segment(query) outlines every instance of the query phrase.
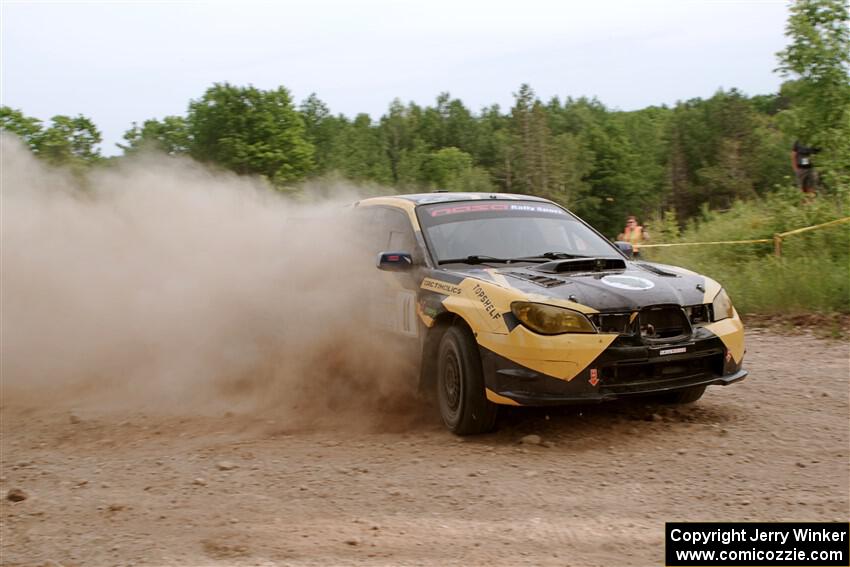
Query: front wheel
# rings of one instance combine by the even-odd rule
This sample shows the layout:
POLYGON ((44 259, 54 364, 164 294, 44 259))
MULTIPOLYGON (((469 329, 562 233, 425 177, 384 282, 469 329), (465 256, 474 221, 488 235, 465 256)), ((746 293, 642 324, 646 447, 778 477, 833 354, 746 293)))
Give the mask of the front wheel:
POLYGON ((476 342, 469 331, 460 327, 452 327, 446 331, 441 340, 438 351, 436 386, 439 409, 444 423, 454 434, 465 435, 484 433, 492 430, 495 425, 498 407, 486 398, 481 361, 476 342))

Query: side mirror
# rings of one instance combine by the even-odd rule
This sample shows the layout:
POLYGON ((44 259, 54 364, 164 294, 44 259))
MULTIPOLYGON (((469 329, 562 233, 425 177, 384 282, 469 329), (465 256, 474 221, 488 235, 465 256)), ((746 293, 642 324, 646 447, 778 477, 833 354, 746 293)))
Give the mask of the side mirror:
POLYGON ((634 258, 634 253, 632 244, 628 242, 622 241, 616 241, 615 244, 619 250, 627 256, 627 258, 632 259, 634 258))
POLYGON ((410 270, 413 266, 413 259, 411 253, 401 252, 382 252, 378 254, 377 263, 377 268, 386 271, 403 271, 410 270))

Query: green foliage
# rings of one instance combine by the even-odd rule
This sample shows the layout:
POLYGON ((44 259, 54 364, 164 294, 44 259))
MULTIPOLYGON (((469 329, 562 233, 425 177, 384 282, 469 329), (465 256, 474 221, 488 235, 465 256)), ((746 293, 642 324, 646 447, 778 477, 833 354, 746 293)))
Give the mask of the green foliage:
POLYGON ((316 94, 312 94, 300 104, 299 110, 305 125, 305 137, 313 146, 315 151, 314 156, 315 166, 313 173, 321 175, 332 170, 335 162, 336 143, 342 134, 348 123, 344 117, 336 117, 330 114, 330 110, 326 104, 318 98, 316 94))
MULTIPOLYGON (((708 275, 720 281, 728 290, 740 312, 783 313, 811 310, 826 312, 850 312, 850 222, 787 237, 783 240, 782 257, 773 256, 773 243, 695 246, 644 249, 645 259, 686 267, 708 275)), ((706 210, 704 218, 689 225, 679 238, 660 227, 652 227, 657 240, 685 242, 705 242, 729 240, 772 239, 774 234, 830 221, 850 214, 848 207, 836 209, 835 205, 824 200, 802 201, 798 190, 788 188, 764 198, 734 203, 729 211, 720 213, 706 210)))
POLYGON ((192 140, 186 120, 179 116, 167 116, 161 121, 153 119, 147 120, 140 127, 134 122, 131 128, 125 132, 123 138, 127 141, 127 145, 118 144, 127 154, 142 149, 150 149, 160 151, 170 155, 186 154, 190 151, 192 140))
POLYGON ((792 172, 789 157, 791 143, 781 135, 770 116, 758 112, 758 105, 733 89, 718 92, 711 98, 704 101, 697 99, 681 103, 674 108, 669 123, 670 147, 668 157, 669 192, 664 202, 666 208, 674 208, 682 220, 696 215, 703 205, 723 209, 728 208, 733 201, 765 194, 777 186, 786 184, 792 172))
POLYGON ((809 311, 828 313, 839 312, 850 313, 850 287, 848 283, 848 266, 846 262, 842 262, 817 254, 810 257, 801 256, 779 259, 769 255, 745 262, 733 269, 728 266, 713 267, 712 275, 726 286, 740 313, 780 314, 784 315, 809 311))
POLYGON ((282 87, 267 92, 253 87, 237 87, 224 82, 210 87, 201 98, 190 103, 187 121, 192 142, 190 152, 193 157, 201 161, 215 163, 241 174, 261 174, 278 186, 303 178, 313 167, 313 147, 305 137, 305 125, 302 117, 293 106, 288 90, 282 87))
POLYGON ((804 133, 815 134, 821 125, 839 116, 844 106, 850 102, 850 82, 847 77, 850 66, 850 36, 848 3, 844 0, 798 0, 789 6, 791 14, 786 27, 786 35, 792 42, 778 54, 780 62, 779 70, 787 76, 797 76, 801 82, 799 94, 811 115, 807 117, 807 128, 804 133))
POLYGON ((674 210, 667 210, 662 213, 651 218, 644 223, 645 228, 650 232, 653 242, 664 243, 672 243, 680 241, 681 228, 674 210))
POLYGON ((421 109, 411 104, 411 115, 416 117, 416 136, 425 142, 429 149, 437 149, 445 147, 455 147, 471 155, 477 153, 479 142, 478 131, 478 121, 459 99, 452 99, 449 93, 445 92, 438 95, 435 106, 421 109))
POLYGON ((327 167, 332 171, 336 171, 345 177, 359 182, 372 181, 387 185, 391 183, 392 176, 388 161, 385 154, 383 132, 374 126, 368 114, 360 113, 351 123, 343 119, 339 131, 331 146, 327 167))
POLYGON ((818 167, 825 180, 837 191, 850 193, 850 151, 847 140, 850 136, 850 9, 846 0, 798 0, 791 5, 785 34, 790 40, 789 46, 778 54, 780 65, 779 70, 784 76, 795 79, 783 89, 792 102, 792 107, 784 112, 790 115, 782 118, 789 134, 808 145, 822 147, 823 153, 818 159, 818 167))
POLYGON ((493 186, 486 171, 481 168, 475 166, 471 155, 455 147, 447 147, 428 154, 421 165, 422 179, 432 187, 453 191, 480 192, 486 192, 493 191, 493 186))
POLYGON ((100 157, 99 152, 96 147, 102 140, 100 132, 91 120, 83 116, 71 117, 59 115, 51 119, 52 124, 39 135, 37 143, 38 154, 54 164, 82 163, 91 163, 97 161, 100 157))
POLYGON ((436 189, 523 192, 546 197, 568 206, 610 236, 619 232, 625 215, 654 216, 664 210, 673 210, 682 223, 697 214, 703 205, 724 209, 737 199, 766 194, 789 180, 788 141, 777 126, 785 98, 779 95, 748 98, 735 90, 719 92, 707 100, 695 99, 669 107, 655 107, 629 112, 610 111, 596 99, 539 100, 530 85, 521 85, 508 112, 493 104, 475 114, 448 93, 441 93, 431 107, 394 100, 377 122, 364 113, 352 119, 336 115, 313 93, 293 112, 287 90, 265 91, 215 84, 200 101, 193 101, 187 118, 173 117, 136 124, 126 133, 125 153, 150 145, 172 154, 186 153, 241 173, 260 173, 279 183, 328 176, 390 185, 403 192, 436 189), (305 159, 312 147, 312 160, 305 159))
MULTIPOLYGON (((546 197, 569 207, 604 233, 616 236, 628 214, 644 220, 655 242, 772 238, 772 234, 850 214, 850 11, 847 0, 797 0, 791 4, 786 30, 789 44, 779 55, 779 70, 787 79, 778 92, 748 97, 735 89, 718 91, 713 96, 627 112, 611 110, 594 98, 540 100, 529 84, 520 85, 508 110, 493 104, 475 113, 445 91, 430 106, 393 100, 382 117, 336 115, 313 93, 295 108, 287 88, 267 90, 214 83, 199 99, 190 101, 186 115, 134 122, 119 145, 127 155, 148 148, 174 155, 184 154, 240 174, 262 175, 281 188, 297 182, 348 179, 363 187, 391 187, 397 191, 447 190, 526 193, 546 197), (824 182, 818 198, 805 202, 793 185, 790 152, 794 139, 823 149, 814 160, 824 182)), ((848 309, 848 229, 842 227, 788 238, 782 259, 773 259, 769 244, 696 248, 646 249, 649 256, 717 275, 733 292, 742 310, 848 309)), ((69 164, 79 171, 99 162, 100 133, 88 117, 55 116, 48 125, 6 106, 0 107, 0 127, 19 136, 38 156, 54 164, 69 164)))
POLYGON ((38 149, 38 141, 39 137, 42 133, 42 125, 40 120, 25 115, 19 110, 11 108, 7 106, 0 106, 0 128, 4 131, 17 135, 20 139, 36 153, 38 149))
POLYGON ((400 166, 406 154, 411 152, 415 146, 413 123, 416 108, 406 109, 399 99, 395 99, 390 105, 388 113, 381 118, 380 125, 383 136, 385 151, 388 160, 393 182, 398 184, 401 179, 400 174, 400 166))
POLYGON ((74 117, 59 115, 53 117, 49 126, 44 127, 40 120, 26 116, 20 111, 4 106, 0 108, 0 125, 2 129, 18 135, 31 149, 35 154, 54 165, 68 165, 79 168, 98 162, 101 158, 97 145, 102 141, 101 133, 90 119, 82 115, 74 117))

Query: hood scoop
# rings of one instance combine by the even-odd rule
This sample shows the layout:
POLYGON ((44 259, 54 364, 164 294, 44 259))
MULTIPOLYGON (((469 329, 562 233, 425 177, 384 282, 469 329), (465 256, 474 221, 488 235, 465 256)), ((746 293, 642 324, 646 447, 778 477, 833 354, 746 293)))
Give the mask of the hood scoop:
POLYGON ((540 272, 557 274, 575 272, 593 272, 615 270, 626 270, 626 260, 614 258, 576 258, 574 259, 557 260, 544 263, 529 269, 540 272))
POLYGON ((559 286, 568 283, 564 280, 546 276, 529 273, 515 272, 506 272, 505 275, 526 281, 548 288, 559 286))
POLYGON ((651 264, 645 263, 636 263, 640 268, 653 273, 660 276, 667 277, 678 277, 678 274, 668 271, 664 270, 657 266, 651 264))

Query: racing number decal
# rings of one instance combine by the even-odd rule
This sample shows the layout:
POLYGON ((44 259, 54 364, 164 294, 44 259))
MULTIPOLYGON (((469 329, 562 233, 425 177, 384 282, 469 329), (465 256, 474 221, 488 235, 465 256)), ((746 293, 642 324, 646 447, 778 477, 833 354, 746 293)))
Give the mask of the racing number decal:
POLYGON ((375 293, 371 298, 370 320, 372 328, 387 331, 409 337, 418 337, 418 319, 416 311, 416 297, 414 291, 404 290, 387 290, 385 294, 375 293))
POLYGON ((418 330, 416 308, 416 297, 414 292, 410 291, 399 291, 396 295, 396 305, 394 311, 397 317, 396 325, 394 330, 403 335, 411 337, 418 337, 418 330))

